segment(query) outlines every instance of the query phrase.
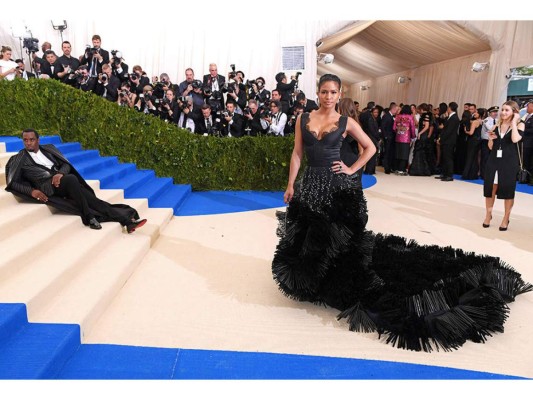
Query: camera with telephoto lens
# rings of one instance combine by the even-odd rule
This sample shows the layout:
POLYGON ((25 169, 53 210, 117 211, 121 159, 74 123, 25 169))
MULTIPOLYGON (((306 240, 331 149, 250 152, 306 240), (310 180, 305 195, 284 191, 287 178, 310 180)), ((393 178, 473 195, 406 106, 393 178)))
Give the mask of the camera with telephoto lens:
POLYGON ((29 53, 35 53, 39 51, 38 44, 39 40, 35 38, 31 37, 29 38, 24 38, 23 41, 23 47, 26 48, 29 53))
POLYGON ((235 92, 236 88, 236 83, 234 82, 230 83, 225 83, 221 90, 223 94, 224 93, 230 93, 230 94, 235 92))
POLYGON ((128 96, 128 91, 123 89, 123 90, 120 91, 119 94, 120 97, 124 97, 128 96))
POLYGON ((298 80, 299 76, 303 73, 301 72, 296 72, 296 80, 298 80))
POLYGON ((171 104, 171 100, 170 99, 169 100, 166 96, 162 98, 160 102, 161 102, 162 105, 169 105, 171 104))
POLYGON ((249 107, 245 107, 243 111, 243 114, 246 115, 251 115, 252 113, 250 108, 249 107))
POLYGON ((228 76, 229 76, 230 79, 234 79, 236 76, 235 64, 230 64, 230 66, 232 70, 232 72, 230 72, 228 76))
POLYGON ((103 73, 102 73, 100 77, 100 79, 102 82, 106 82, 108 78, 107 74, 103 73))
POLYGON ((267 118, 272 116, 272 113, 270 112, 269 105, 267 104, 263 104, 263 105, 259 107, 258 111, 260 116, 260 118, 267 118))
POLYGON ((201 88, 203 84, 202 81, 198 80, 193 80, 191 84, 192 88, 195 89, 201 88))

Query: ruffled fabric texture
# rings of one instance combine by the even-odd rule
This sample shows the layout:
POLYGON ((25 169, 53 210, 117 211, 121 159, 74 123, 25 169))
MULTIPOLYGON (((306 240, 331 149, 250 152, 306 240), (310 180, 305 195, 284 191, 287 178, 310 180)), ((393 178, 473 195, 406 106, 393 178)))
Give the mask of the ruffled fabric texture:
POLYGON ((414 351, 453 350, 459 348, 468 340, 483 343, 494 333, 502 331, 509 312, 508 303, 514 301, 516 296, 533 290, 532 285, 523 281, 519 273, 496 257, 465 252, 451 247, 420 245, 412 240, 393 235, 376 234, 365 229, 367 218, 366 201, 361 188, 355 184, 356 177, 334 174, 327 168, 314 168, 308 167, 286 211, 277 213, 279 224, 277 233, 280 238, 272 264, 273 277, 282 292, 292 299, 326 305, 340 311, 337 318, 346 320, 350 330, 358 332, 375 332, 387 343, 395 347, 414 351))

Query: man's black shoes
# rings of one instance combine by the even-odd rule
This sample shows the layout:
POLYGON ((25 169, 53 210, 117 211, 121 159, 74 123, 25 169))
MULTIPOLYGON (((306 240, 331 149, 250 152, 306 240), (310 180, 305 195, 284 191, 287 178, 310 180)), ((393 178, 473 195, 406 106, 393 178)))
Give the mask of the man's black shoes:
POLYGON ((97 230, 102 229, 102 227, 100 223, 95 219, 97 218, 93 218, 89 220, 89 228, 97 230))
POLYGON ((451 177, 444 177, 440 180, 442 181, 449 182, 447 181, 452 181, 455 180, 451 177))
POLYGON ((138 219, 140 220, 135 220, 126 226, 127 230, 127 231, 129 234, 134 232, 137 229, 143 226, 147 221, 146 219, 138 219))

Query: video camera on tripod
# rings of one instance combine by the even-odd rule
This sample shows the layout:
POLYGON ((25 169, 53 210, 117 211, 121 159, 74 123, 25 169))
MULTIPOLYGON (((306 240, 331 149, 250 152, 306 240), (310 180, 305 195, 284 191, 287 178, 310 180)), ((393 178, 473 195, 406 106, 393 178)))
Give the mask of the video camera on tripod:
POLYGON ((28 38, 24 38, 23 41, 23 47, 27 49, 28 54, 31 53, 35 53, 39 51, 39 49, 38 45, 39 41, 37 38, 30 37, 28 38))

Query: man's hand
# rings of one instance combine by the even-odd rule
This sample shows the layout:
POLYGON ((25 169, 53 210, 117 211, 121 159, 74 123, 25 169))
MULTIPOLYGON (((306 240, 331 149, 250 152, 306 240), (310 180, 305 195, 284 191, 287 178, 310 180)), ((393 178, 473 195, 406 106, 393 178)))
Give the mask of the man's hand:
POLYGON ((61 178, 63 177, 63 174, 58 173, 52 177, 52 185, 56 187, 59 187, 61 178))
POLYGON ((48 201, 48 197, 44 193, 37 189, 33 189, 31 193, 31 196, 36 199, 43 202, 47 202, 48 201))

